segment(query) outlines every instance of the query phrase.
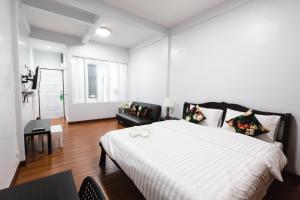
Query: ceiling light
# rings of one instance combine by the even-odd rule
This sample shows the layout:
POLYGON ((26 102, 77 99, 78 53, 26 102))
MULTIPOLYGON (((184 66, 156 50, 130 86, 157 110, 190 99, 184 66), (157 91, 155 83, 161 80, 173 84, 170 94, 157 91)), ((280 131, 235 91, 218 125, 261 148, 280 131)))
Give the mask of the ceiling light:
POLYGON ((105 27, 101 27, 96 30, 97 35, 104 37, 109 37, 107 36, 111 35, 111 30, 105 27))
POLYGON ((51 49, 51 45, 50 47, 48 44, 47 49, 51 49))

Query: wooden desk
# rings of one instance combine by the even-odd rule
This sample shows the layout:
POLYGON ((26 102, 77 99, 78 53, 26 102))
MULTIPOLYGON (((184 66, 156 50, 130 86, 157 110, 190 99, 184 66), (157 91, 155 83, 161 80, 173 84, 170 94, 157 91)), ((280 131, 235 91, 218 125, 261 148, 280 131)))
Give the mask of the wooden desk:
POLYGON ((51 154, 52 152, 51 132, 51 123, 50 119, 44 119, 40 120, 32 120, 29 122, 28 123, 25 128, 24 137, 25 149, 25 153, 27 152, 26 139, 27 136, 42 135, 47 135, 48 150, 48 154, 51 154), (44 128, 44 130, 38 131, 32 131, 37 128, 44 128))
POLYGON ((61 173, 60 173, 27 183, 19 185, 15 187, 5 189, 0 191, 0 199, 3 200, 80 200, 79 196, 76 189, 71 171, 66 171, 61 173))

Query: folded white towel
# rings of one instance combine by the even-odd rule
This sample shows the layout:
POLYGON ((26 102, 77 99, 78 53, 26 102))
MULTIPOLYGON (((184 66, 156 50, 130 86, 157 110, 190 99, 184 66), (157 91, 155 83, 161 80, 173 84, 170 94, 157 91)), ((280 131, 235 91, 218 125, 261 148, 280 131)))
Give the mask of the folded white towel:
POLYGON ((141 137, 145 137, 143 138, 148 137, 150 136, 150 129, 142 129, 140 133, 141 137))
POLYGON ((132 137, 136 137, 140 135, 140 134, 139 130, 135 127, 134 127, 130 130, 129 135, 132 137))
POLYGON ((136 126, 132 128, 131 129, 129 133, 130 136, 132 137, 136 137, 140 136, 144 138, 149 137, 150 135, 150 131, 149 127, 138 127, 136 126))

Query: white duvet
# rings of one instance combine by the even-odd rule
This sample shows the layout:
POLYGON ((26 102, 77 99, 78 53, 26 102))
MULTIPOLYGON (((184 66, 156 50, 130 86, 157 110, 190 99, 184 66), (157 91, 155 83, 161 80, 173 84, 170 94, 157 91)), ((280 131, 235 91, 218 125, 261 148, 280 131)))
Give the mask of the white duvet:
POLYGON ((229 132, 220 129, 207 127, 186 122, 182 120, 174 120, 155 123, 151 125, 142 126, 148 129, 150 133, 148 137, 131 137, 130 134, 135 128, 130 128, 119 130, 109 132, 101 138, 101 142, 108 155, 117 162, 124 171, 133 181, 137 187, 147 199, 154 200, 192 200, 196 199, 207 200, 261 199, 265 192, 263 188, 267 188, 274 177, 282 182, 281 172, 286 164, 287 160, 280 148, 276 145, 243 135, 229 132))

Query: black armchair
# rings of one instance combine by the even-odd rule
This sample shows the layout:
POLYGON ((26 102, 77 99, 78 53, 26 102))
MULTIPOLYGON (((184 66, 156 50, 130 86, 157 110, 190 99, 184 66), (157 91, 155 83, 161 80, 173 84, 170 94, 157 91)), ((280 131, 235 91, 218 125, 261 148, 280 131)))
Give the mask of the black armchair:
POLYGON ((80 200, 106 200, 106 199, 98 184, 96 182, 92 177, 88 176, 83 181, 80 188, 79 193, 80 200))

